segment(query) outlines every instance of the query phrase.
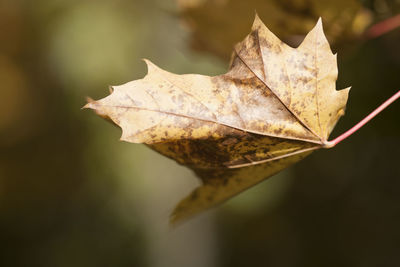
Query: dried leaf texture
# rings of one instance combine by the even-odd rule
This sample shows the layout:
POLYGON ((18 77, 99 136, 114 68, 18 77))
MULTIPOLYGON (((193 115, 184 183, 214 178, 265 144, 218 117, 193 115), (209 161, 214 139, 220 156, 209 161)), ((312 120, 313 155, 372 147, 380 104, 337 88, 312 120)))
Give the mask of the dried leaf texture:
POLYGON ((338 120, 343 114, 348 95, 348 89, 336 91, 335 86, 337 71, 336 57, 331 51, 323 32, 321 20, 317 23, 298 48, 291 48, 278 39, 256 16, 251 32, 243 41, 235 46, 229 71, 225 74, 212 77, 194 74, 178 75, 162 70, 147 60, 148 74, 142 79, 133 81, 120 86, 113 86, 113 92, 107 97, 97 101, 91 101, 85 106, 95 110, 99 115, 110 119, 122 128, 122 140, 135 143, 145 143, 155 150, 192 169, 202 179, 203 185, 195 190, 178 204, 171 217, 172 222, 178 222, 224 201, 303 158, 311 152, 324 146, 331 131, 338 120))

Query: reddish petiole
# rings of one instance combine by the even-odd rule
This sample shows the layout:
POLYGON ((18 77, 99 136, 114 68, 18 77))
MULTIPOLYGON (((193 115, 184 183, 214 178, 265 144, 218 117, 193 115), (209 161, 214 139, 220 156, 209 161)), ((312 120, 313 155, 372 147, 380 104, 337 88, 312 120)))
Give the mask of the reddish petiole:
POLYGON ((344 133, 333 140, 331 141, 326 142, 324 146, 325 148, 329 148, 333 147, 351 135, 363 126, 369 121, 382 111, 400 97, 400 89, 398 92, 388 99, 376 109, 367 116, 362 120, 350 129, 344 133))

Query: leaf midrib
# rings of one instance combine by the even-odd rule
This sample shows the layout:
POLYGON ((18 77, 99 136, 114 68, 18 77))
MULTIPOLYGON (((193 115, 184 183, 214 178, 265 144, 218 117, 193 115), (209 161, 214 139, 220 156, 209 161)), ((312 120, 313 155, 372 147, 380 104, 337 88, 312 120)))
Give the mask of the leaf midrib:
POLYGON ((112 105, 110 105, 100 104, 104 107, 114 108, 133 109, 145 110, 145 111, 162 113, 163 114, 181 117, 190 119, 194 120, 198 120, 225 126, 228 127, 239 130, 249 133, 276 138, 291 140, 301 141, 318 144, 322 144, 319 142, 314 140, 299 138, 284 136, 279 135, 265 134, 266 133, 246 129, 228 124, 205 118, 198 117, 194 117, 186 115, 173 112, 153 109, 146 108, 142 107, 134 106, 112 105))

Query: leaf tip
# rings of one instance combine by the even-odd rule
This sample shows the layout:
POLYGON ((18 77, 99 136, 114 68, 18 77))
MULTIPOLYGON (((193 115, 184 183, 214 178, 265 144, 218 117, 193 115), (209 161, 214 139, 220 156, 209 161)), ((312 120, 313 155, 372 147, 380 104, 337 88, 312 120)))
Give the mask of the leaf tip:
POLYGON ((169 218, 169 225, 171 228, 175 228, 180 224, 183 222, 180 220, 179 219, 174 213, 172 213, 169 218))
POLYGON ((90 97, 86 97, 86 101, 87 103, 81 108, 82 110, 85 109, 95 109, 95 100, 94 100, 90 97))
POLYGON ((323 30, 323 26, 322 19, 323 18, 319 17, 315 26, 313 30, 311 31, 315 30, 319 33, 318 34, 322 33, 322 35, 325 35, 323 30))
POLYGON ((171 228, 175 228, 177 227, 187 220, 187 218, 186 216, 182 216, 181 212, 179 210, 179 203, 170 214, 169 217, 169 225, 171 228))
POLYGON ((258 13, 256 9, 254 9, 254 18, 255 16, 254 20, 260 19, 258 13))
POLYGON ((142 58, 140 59, 146 63, 146 64, 151 63, 150 60, 149 60, 146 58, 142 58))
POLYGON ((328 41, 324 32, 323 27, 322 19, 323 18, 319 17, 318 21, 308 34, 306 36, 303 41, 299 46, 300 48, 307 47, 307 46, 312 47, 316 45, 319 46, 326 46, 332 55, 333 55, 328 41))
POLYGON ((339 92, 343 92, 342 93, 347 95, 352 87, 350 86, 339 90, 339 92))
POLYGON ((157 69, 157 66, 149 60, 145 58, 142 58, 142 60, 146 63, 148 72, 148 74, 157 69))
POLYGON ((124 131, 123 127, 120 127, 122 131, 121 138, 120 136, 119 141, 124 142, 130 142, 129 138, 125 131, 124 131))
POLYGON ((256 10, 255 11, 255 16, 252 27, 253 30, 263 26, 265 27, 265 26, 258 14, 256 10))
POLYGON ((351 87, 350 85, 349 87, 339 90, 339 94, 340 92, 342 96, 345 100, 346 103, 348 98, 348 97, 351 87))

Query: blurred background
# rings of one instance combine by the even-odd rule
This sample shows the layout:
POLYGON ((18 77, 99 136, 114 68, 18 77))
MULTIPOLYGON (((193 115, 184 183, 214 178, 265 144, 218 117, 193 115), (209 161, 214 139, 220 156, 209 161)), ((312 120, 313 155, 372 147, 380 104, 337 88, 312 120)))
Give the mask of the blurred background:
POLYGON ((147 73, 142 58, 148 58, 164 69, 177 73, 221 74, 226 71, 232 47, 249 32, 256 10, 267 26, 289 44, 296 46, 321 15, 329 41, 338 56, 339 72, 338 89, 352 85, 346 116, 338 123, 332 138, 351 127, 400 88, 400 28, 384 33, 380 27, 371 32, 371 26, 400 14, 400 0, 282 0, 178 0, 97 0, 0 0, 0 266, 83 266, 215 267, 220 266, 400 266, 400 102, 395 103, 360 131, 333 149, 314 153, 306 159, 222 205, 174 229, 168 228, 168 215, 178 200, 189 193, 199 182, 189 170, 141 145, 119 142, 121 130, 100 119, 91 112, 81 110, 87 96, 97 99, 108 95, 108 87, 141 78, 147 73))

